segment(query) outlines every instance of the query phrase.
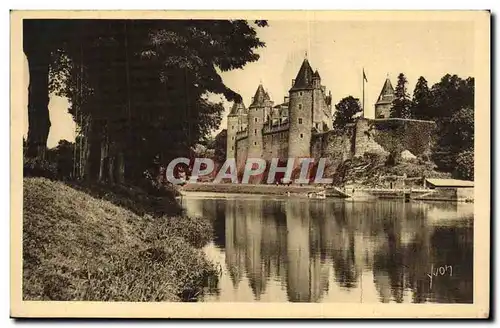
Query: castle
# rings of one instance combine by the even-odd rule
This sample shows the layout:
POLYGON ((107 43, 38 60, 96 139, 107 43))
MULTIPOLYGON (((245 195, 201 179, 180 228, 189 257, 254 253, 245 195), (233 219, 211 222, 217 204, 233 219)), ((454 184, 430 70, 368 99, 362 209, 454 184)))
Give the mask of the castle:
MULTIPOLYGON (((318 158, 326 156, 337 162, 369 152, 380 152, 386 154, 390 151, 390 145, 381 145, 376 139, 388 132, 376 133, 380 123, 387 121, 400 127, 414 137, 420 138, 410 133, 415 125, 428 127, 434 122, 389 118, 394 94, 394 90, 388 77, 375 104, 375 119, 360 118, 348 128, 347 134, 340 135, 333 130, 332 96, 321 83, 319 71, 314 71, 306 57, 303 62, 297 75, 292 81, 290 90, 282 103, 275 105, 261 83, 258 87, 249 107, 245 107, 243 101, 234 103, 227 118, 227 158, 235 158, 239 172, 243 168, 248 158, 262 158, 267 161, 277 158, 282 161, 292 158, 318 158)), ((415 153, 426 151, 420 146, 414 146, 410 141, 405 143, 405 147, 415 153)), ((381 144, 387 143, 388 138, 383 137, 381 144)), ((404 142, 407 138, 403 139, 395 142, 404 142)), ((424 137, 424 143, 429 141, 424 137)))

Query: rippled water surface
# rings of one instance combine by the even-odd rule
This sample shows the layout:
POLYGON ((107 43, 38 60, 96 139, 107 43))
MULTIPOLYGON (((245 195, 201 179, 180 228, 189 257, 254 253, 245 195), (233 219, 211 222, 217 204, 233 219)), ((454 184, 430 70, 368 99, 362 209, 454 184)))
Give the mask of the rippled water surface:
POLYGON ((266 302, 345 302, 466 303, 473 303, 473 204, 404 202, 399 200, 379 200, 367 202, 356 202, 337 199, 315 200, 304 198, 196 193, 189 193, 182 198, 188 215, 206 217, 212 221, 215 231, 214 240, 204 248, 209 258, 220 265, 223 271, 217 288, 204 295, 204 301, 241 302, 261 301, 266 302))

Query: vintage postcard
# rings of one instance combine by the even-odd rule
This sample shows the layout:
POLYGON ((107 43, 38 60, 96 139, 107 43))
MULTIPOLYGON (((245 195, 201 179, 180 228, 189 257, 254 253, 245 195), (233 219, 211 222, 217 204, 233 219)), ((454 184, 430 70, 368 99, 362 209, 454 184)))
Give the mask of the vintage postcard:
POLYGON ((490 11, 11 11, 11 317, 174 318, 488 318, 490 309, 490 11))

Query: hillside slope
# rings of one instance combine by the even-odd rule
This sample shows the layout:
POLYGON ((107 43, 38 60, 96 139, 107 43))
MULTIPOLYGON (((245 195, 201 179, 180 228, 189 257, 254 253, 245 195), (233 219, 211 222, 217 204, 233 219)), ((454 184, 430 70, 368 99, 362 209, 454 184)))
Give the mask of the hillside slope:
POLYGON ((203 219, 193 219, 185 217, 163 217, 139 216, 128 210, 68 186, 63 183, 40 178, 24 178, 23 236, 23 299, 28 300, 82 300, 105 301, 170 301, 191 299, 202 292, 203 286, 209 277, 215 276, 214 265, 208 262, 200 248, 211 236, 211 224, 203 219))
POLYGON ((406 175, 408 179, 417 179, 413 183, 422 183, 422 177, 432 178, 448 178, 452 175, 448 173, 436 171, 434 163, 428 162, 423 162, 419 160, 403 160, 395 165, 388 165, 386 157, 376 156, 370 154, 366 154, 362 157, 357 157, 345 161, 338 166, 333 176, 334 184, 340 186, 345 184, 352 185, 356 185, 361 187, 382 188, 387 188, 387 183, 383 182, 393 177, 406 175))

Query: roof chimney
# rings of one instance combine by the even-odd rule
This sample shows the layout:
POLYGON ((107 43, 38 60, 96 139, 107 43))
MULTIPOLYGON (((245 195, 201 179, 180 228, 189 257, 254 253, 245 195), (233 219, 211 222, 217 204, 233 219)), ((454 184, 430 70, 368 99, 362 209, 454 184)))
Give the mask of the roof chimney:
POLYGON ((292 79, 292 88, 295 84, 295 79, 292 79))

